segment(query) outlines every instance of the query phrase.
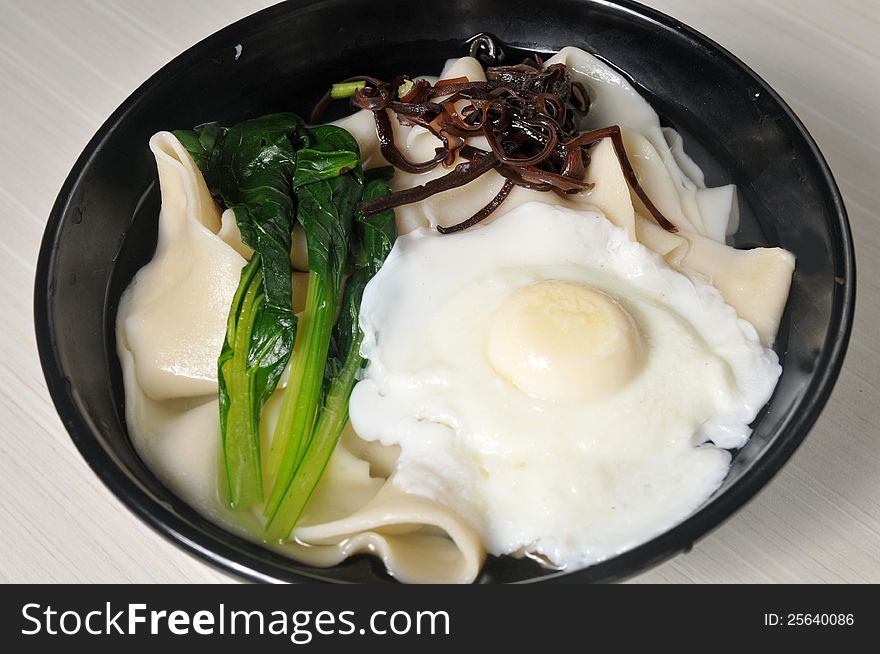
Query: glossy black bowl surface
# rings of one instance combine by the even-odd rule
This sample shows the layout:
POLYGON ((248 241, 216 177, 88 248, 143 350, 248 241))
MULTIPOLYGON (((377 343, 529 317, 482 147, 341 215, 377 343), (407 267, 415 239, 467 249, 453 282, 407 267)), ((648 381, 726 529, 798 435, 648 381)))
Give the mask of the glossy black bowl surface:
POLYGON ((279 4, 229 26, 181 54, 141 86, 101 127, 73 168, 58 197, 46 229, 39 260, 35 292, 36 333, 45 376, 59 414, 82 455, 108 487, 137 515, 176 543, 223 568, 253 580, 303 580, 360 581, 389 580, 378 563, 360 556, 332 569, 309 568, 216 528, 164 488, 135 454, 126 432, 114 327, 118 299, 136 271, 151 258, 155 244, 158 203, 155 168, 146 142, 155 131, 196 125, 211 120, 229 122, 281 110, 306 113, 329 83, 361 72, 390 77, 397 73, 436 74, 446 58, 465 55, 467 38, 481 31, 493 33, 505 44, 508 63, 532 52, 548 53, 570 44, 588 49, 623 70, 668 123, 683 133, 686 148, 704 169, 709 186, 733 182, 739 187, 742 224, 733 241, 738 246, 779 245, 795 253, 798 265, 777 345, 784 371, 772 400, 756 420, 752 440, 737 454, 725 483, 699 511, 676 527, 636 549, 584 570, 566 574, 552 573, 527 560, 489 558, 480 582, 502 582, 553 578, 576 582, 617 580, 640 571, 692 545, 762 488, 802 442, 826 402, 842 363, 851 327, 855 287, 853 251, 843 202, 824 159, 802 124, 772 89, 727 51, 675 20, 634 3, 563 0, 475 0, 446 2, 441 16, 432 3, 362 0, 329 0, 324 2, 279 4))

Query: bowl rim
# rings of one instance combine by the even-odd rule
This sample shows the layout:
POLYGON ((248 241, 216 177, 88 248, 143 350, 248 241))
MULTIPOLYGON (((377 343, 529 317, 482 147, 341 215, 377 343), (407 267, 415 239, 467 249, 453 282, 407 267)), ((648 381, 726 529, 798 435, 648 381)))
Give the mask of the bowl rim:
MULTIPOLYGON (((175 74, 194 51, 204 49, 276 16, 319 4, 326 0, 308 0, 293 7, 283 1, 234 22, 208 36, 176 56, 135 89, 98 129, 77 159, 60 190, 49 215, 42 240, 36 268, 34 291, 34 325, 39 355, 48 390, 64 426, 85 461, 107 488, 132 512, 163 537, 221 571, 252 582, 317 581, 317 576, 304 571, 282 570, 225 542, 221 543, 152 499, 114 460, 93 435, 93 428, 79 411, 69 391, 67 379, 56 350, 56 327, 51 311, 49 291, 56 247, 63 218, 71 205, 73 191, 102 143, 110 136, 125 116, 140 104, 149 89, 175 74)), ((554 581, 580 584, 584 572, 602 570, 592 576, 601 581, 618 581, 645 571, 683 551, 689 551, 695 542, 709 534, 767 485, 804 440, 826 404, 843 365, 855 311, 856 270, 852 236, 842 196, 825 159, 806 127, 779 94, 744 62, 710 38, 670 16, 631 0, 584 0, 591 3, 612 7, 680 33, 722 56, 752 79, 782 110, 808 148, 819 169, 833 212, 831 228, 840 240, 831 258, 842 282, 835 283, 831 317, 821 359, 816 361, 817 372, 800 404, 800 411, 788 422, 788 436, 767 449, 749 473, 681 523, 633 549, 582 570, 547 575, 524 582, 554 581)), ((229 533, 230 541, 239 538, 229 533)))

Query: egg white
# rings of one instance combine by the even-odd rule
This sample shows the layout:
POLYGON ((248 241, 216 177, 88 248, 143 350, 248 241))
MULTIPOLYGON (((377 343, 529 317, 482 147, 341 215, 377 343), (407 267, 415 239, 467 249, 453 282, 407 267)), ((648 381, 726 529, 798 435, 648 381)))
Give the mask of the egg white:
POLYGON ((405 491, 432 498, 452 508, 476 529, 490 554, 534 554, 563 569, 585 566, 630 548, 677 524, 709 497, 726 475, 731 455, 723 448, 740 447, 749 436, 749 424, 769 397, 781 370, 774 353, 761 347, 753 327, 740 319, 709 283, 681 275, 600 215, 532 202, 518 207, 492 223, 447 237, 423 228, 400 237, 386 263, 365 290, 360 317, 365 337, 361 352, 371 362, 349 401, 352 424, 362 438, 401 447, 393 482, 405 491), (517 291, 550 280, 585 286, 612 297, 633 319, 646 352, 639 373, 598 401, 551 401, 526 392, 499 373, 487 352, 495 317, 517 291))

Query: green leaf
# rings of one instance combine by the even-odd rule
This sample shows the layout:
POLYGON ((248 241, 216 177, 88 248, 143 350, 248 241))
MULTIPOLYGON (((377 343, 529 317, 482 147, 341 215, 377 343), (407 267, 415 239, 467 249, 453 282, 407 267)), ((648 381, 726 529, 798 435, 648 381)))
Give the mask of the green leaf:
MULTIPOLYGON (((391 208, 368 216, 357 215, 358 223, 362 225, 363 233, 361 241, 366 259, 371 272, 370 278, 380 269, 392 247, 397 235, 394 212, 391 208)), ((367 179, 363 196, 363 202, 390 194, 391 190, 388 184, 393 168, 389 167, 385 169, 375 169, 379 174, 375 173, 367 179)))
POLYGON ((358 143, 346 130, 332 125, 325 125, 312 129, 311 134, 313 141, 312 145, 299 151, 296 157, 296 170, 293 183, 295 189, 318 181, 330 179, 353 171, 356 178, 362 181, 362 174, 360 170, 360 157, 358 143))

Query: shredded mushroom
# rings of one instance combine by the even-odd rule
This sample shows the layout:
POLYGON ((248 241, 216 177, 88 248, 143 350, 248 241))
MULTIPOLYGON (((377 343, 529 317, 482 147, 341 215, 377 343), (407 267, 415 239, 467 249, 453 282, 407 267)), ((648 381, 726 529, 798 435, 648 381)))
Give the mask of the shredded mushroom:
MULTIPOLYGON (((475 226, 497 209, 515 186, 565 195, 589 190, 593 186, 584 180, 591 145, 610 137, 627 182, 661 228, 676 233, 676 227, 657 209, 640 185, 625 149, 619 126, 614 125, 581 133, 577 127, 590 108, 589 95, 581 85, 572 81, 564 63, 544 67, 539 56, 514 66, 487 66, 486 81, 470 81, 465 77, 441 80, 432 85, 428 81, 399 75, 390 84, 371 76, 355 76, 340 83, 354 89, 351 101, 356 107, 373 112, 381 153, 392 166, 411 173, 424 173, 441 165, 454 168, 441 178, 359 204, 359 211, 366 216, 394 207, 417 202, 441 192, 467 184, 493 169, 507 179, 497 195, 474 215, 452 226, 436 228, 444 234, 475 226), (389 109, 401 124, 424 127, 439 140, 434 157, 422 162, 411 162, 395 145, 389 109), (467 144, 468 137, 484 136, 491 150, 484 150, 467 144), (464 101, 458 110, 455 104, 464 101)), ((314 108, 312 122, 318 121, 332 99, 329 91, 314 108)))

